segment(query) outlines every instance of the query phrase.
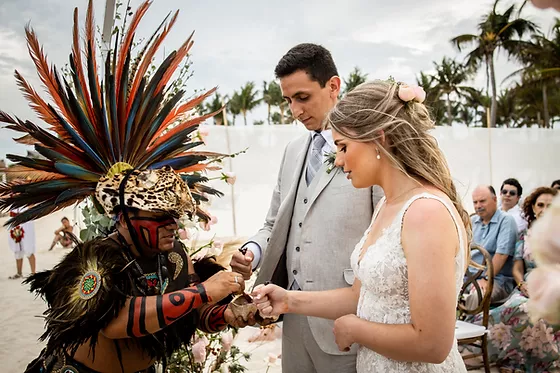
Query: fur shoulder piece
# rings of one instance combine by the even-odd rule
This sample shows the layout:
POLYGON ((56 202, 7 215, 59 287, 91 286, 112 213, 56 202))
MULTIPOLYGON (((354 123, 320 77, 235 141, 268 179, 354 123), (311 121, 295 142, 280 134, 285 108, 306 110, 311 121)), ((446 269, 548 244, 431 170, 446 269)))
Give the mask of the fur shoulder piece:
POLYGON ((57 265, 51 270, 38 273, 29 277, 25 282, 30 284, 31 291, 44 298, 48 304, 48 309, 44 312, 46 323, 46 330, 40 339, 48 339, 47 354, 57 349, 67 349, 73 352, 90 338, 90 346, 93 351, 97 342, 98 334, 118 313, 125 304, 127 298, 131 293, 131 286, 125 269, 128 263, 119 244, 109 239, 96 239, 78 245, 57 265))

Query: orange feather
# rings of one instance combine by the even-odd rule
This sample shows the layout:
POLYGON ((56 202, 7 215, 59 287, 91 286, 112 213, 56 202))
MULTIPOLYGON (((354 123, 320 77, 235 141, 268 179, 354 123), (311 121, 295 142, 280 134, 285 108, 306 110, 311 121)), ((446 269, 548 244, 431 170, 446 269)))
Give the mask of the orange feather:
POLYGON ((134 100, 135 95, 137 91, 141 81, 150 65, 152 61, 153 57, 163 41, 173 26, 177 18, 179 12, 177 10, 169 23, 164 29, 161 34, 158 35, 144 56, 136 74, 132 85, 129 94, 126 113, 129 115, 132 104, 134 100))
POLYGON ((54 69, 50 68, 46 57, 43 52, 43 50, 38 41, 36 34, 28 25, 25 29, 29 53, 37 69, 39 77, 58 108, 62 114, 71 124, 75 122, 75 119, 72 113, 67 112, 60 96, 63 91, 62 87, 59 86, 54 76, 54 69))
POLYGON ((155 137, 157 138, 167 127, 181 116, 201 103, 208 97, 216 91, 218 87, 215 87, 203 94, 181 105, 168 114, 168 115, 163 122, 159 129, 156 133, 155 137))
POLYGON ((151 0, 147 0, 142 3, 134 14, 128 29, 126 32, 126 36, 120 48, 119 56, 117 61, 116 68, 115 76, 116 92, 117 98, 120 94, 120 89, 127 89, 127 87, 120 87, 120 83, 125 59, 132 42, 135 31, 140 21, 143 17, 151 4, 151 0))
POLYGON ((221 109, 218 111, 201 116, 195 118, 182 123, 170 130, 164 135, 156 139, 154 136, 155 141, 152 145, 148 147, 147 151, 149 151, 153 148, 167 141, 172 137, 176 135, 181 131, 188 128, 198 124, 213 116, 218 113, 221 109))
POLYGON ((84 73, 83 68, 82 54, 80 49, 79 30, 78 12, 78 8, 74 8, 73 40, 72 53, 77 72, 79 83, 82 88, 83 93, 85 102, 81 104, 86 107, 82 108, 88 111, 88 117, 92 120, 95 118, 88 87, 85 77, 84 73))

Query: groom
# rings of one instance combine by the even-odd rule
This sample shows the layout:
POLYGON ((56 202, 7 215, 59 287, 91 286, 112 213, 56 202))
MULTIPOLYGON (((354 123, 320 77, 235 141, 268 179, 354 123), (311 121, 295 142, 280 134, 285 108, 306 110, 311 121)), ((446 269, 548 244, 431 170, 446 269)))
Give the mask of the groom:
MULTIPOLYGON (((336 104, 340 89, 341 81, 330 52, 321 46, 307 43, 295 46, 282 57, 275 69, 275 76, 279 78, 283 96, 289 105, 294 117, 304 124, 309 133, 287 144, 281 165, 277 183, 263 228, 243 246, 247 249, 247 254, 236 253, 231 262, 232 268, 248 279, 254 269, 260 268, 256 284, 269 281, 289 289, 312 291, 333 289, 352 285, 353 274, 350 264, 350 255, 370 223, 374 207, 382 195, 381 188, 355 189, 341 169, 328 170, 330 166, 325 163, 328 154, 336 150, 330 130, 322 130, 323 123, 328 113, 336 104)), ((284 373, 348 373, 356 371, 356 351, 342 352, 337 348, 333 333, 333 321, 291 314, 283 316, 282 367, 284 373)))

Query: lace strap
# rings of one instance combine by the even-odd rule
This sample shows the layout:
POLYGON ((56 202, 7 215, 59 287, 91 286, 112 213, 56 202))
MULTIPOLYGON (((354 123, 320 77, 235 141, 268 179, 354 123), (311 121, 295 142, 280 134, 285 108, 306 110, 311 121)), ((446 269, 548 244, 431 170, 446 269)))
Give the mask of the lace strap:
POLYGON ((424 198, 433 199, 438 201, 444 205, 450 214, 452 218, 456 228, 459 239, 459 244, 461 249, 458 253, 462 253, 464 249, 464 238, 461 232, 460 226, 454 213, 453 214, 453 209, 445 200, 440 197, 430 193, 424 193, 415 195, 408 200, 404 205, 399 218, 401 229, 402 231, 402 225, 404 221, 404 216, 409 208, 413 202, 419 199, 424 198))
POLYGON ((382 206, 385 204, 386 198, 387 197, 383 196, 375 207, 375 209, 373 213, 372 219, 368 228, 365 233, 363 237, 365 242, 365 239, 371 230, 372 227, 380 211, 382 206))

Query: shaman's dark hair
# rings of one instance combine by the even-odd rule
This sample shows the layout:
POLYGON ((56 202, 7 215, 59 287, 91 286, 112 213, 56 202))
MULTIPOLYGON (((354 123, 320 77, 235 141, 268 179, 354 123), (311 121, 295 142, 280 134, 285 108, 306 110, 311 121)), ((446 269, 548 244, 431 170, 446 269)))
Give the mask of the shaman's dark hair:
POLYGON ((295 46, 288 51, 280 60, 275 68, 275 76, 280 79, 292 74, 298 70, 302 70, 306 72, 310 79, 319 83, 321 87, 325 87, 326 83, 334 76, 338 76, 338 72, 331 54, 327 49, 320 45, 309 43, 303 43, 295 46))

